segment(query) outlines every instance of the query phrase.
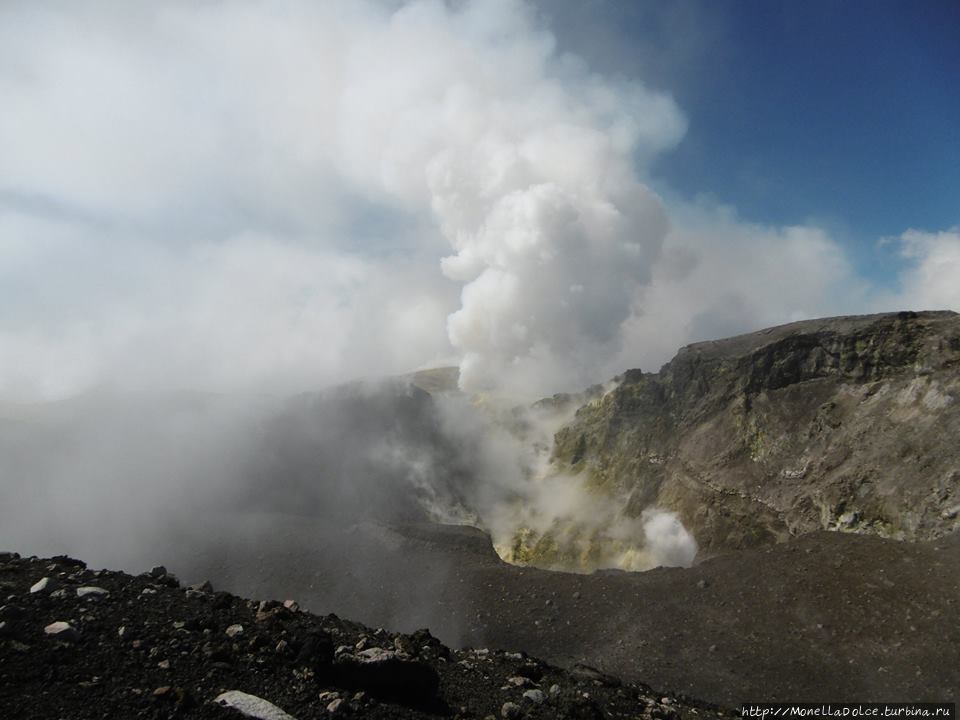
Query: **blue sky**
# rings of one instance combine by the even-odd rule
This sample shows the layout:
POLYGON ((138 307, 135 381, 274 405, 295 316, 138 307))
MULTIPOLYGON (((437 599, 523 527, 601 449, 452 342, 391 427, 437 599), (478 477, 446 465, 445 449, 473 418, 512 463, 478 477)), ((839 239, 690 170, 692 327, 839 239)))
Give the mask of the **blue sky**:
POLYGON ((879 238, 899 235, 910 228, 938 231, 960 223, 960 4, 952 0, 847 2, 769 2, 761 0, 682 0, 678 2, 595 2, 542 5, 542 10, 552 17, 560 42, 587 58, 595 68, 638 78, 673 95, 689 120, 688 134, 675 150, 661 156, 654 170, 658 183, 688 198, 703 194, 736 207, 742 217, 776 225, 810 223, 829 229, 868 280, 890 284, 901 262, 893 246, 877 247, 879 238))

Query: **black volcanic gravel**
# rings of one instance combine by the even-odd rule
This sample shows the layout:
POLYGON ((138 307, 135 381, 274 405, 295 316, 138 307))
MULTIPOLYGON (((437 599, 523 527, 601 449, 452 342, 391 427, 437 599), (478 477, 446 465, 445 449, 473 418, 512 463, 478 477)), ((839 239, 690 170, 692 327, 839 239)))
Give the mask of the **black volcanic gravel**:
POLYGON ((629 685, 583 665, 565 671, 519 653, 479 649, 449 650, 425 630, 406 635, 371 629, 333 615, 317 616, 277 602, 252 602, 205 586, 185 588, 161 567, 138 576, 109 571, 89 571, 82 562, 64 557, 40 559, 1 553, 0 562, 0 716, 4 718, 241 718, 240 712, 213 703, 220 693, 237 690, 266 699, 297 719, 332 717, 421 718, 703 718, 730 716, 717 707, 681 698, 664 696, 643 685, 629 685), (45 633, 45 627, 61 620, 74 629, 56 636, 45 633), (97 587, 107 592, 77 596, 80 587, 97 587), (30 591, 41 578, 50 578, 44 590, 30 591))

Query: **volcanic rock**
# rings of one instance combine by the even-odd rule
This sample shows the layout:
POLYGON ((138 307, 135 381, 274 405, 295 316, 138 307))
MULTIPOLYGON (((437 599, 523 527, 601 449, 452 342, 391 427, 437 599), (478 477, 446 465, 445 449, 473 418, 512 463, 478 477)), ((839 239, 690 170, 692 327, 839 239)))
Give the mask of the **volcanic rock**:
POLYGON ((265 699, 240 691, 234 690, 222 693, 215 698, 214 702, 222 706, 236 709, 244 715, 259 720, 296 720, 296 719, 265 699))
POLYGON ((544 700, 544 695, 542 691, 538 689, 531 689, 524 692, 523 695, 524 698, 536 704, 541 704, 544 700))
MULTIPOLYGON (((597 717, 600 706, 613 717, 632 717, 657 696, 643 686, 625 685, 615 690, 584 681, 522 654, 497 651, 450 650, 424 630, 402 635, 373 629, 332 616, 293 613, 283 625, 254 625, 256 605, 231 596, 219 609, 213 596, 187 598, 187 591, 163 585, 144 603, 141 593, 156 578, 104 571, 96 580, 109 593, 99 596, 95 616, 85 613, 76 625, 61 620, 46 626, 58 636, 82 629, 75 642, 26 645, 13 638, 0 637, 0 717, 37 720, 53 717, 70 720, 89 717, 93 706, 98 717, 193 717, 224 720, 238 713, 263 720, 309 720, 337 715, 377 719, 422 720, 457 717, 466 720, 500 715, 509 703, 531 719, 597 717), (223 628, 240 623, 249 628, 242 643, 220 645, 230 662, 214 661, 210 637, 189 628, 223 628), (508 677, 524 677, 535 670, 545 684, 572 689, 568 692, 528 695, 521 710, 516 685, 501 691, 508 677), (297 656, 275 652, 281 641, 300 648, 297 656), (347 649, 332 660, 333 636, 347 649), (355 651, 362 637, 379 644, 355 651), (414 656, 392 648, 398 645, 415 650, 414 656)), ((20 620, 24 636, 42 636, 45 621, 59 605, 48 594, 26 592, 45 559, 13 559, 6 578, 21 595, 26 612, 20 620)), ((689 699, 673 706, 684 720, 719 717, 721 708, 689 699)))
POLYGON ((84 586, 76 589, 76 594, 79 598, 91 596, 94 597, 100 596, 108 594, 108 591, 102 588, 93 586, 84 586))
POLYGON ((228 637, 233 638, 243 633, 244 629, 242 625, 238 624, 233 624, 226 628, 225 633, 228 637))
POLYGON ((521 716, 522 712, 520 706, 512 702, 507 702, 502 705, 500 715, 506 720, 515 720, 521 716))
POLYGON ((439 676, 435 670, 427 664, 398 652, 377 647, 373 647, 356 653, 342 653, 336 657, 333 668, 337 684, 348 689, 363 690, 378 698, 394 701, 412 707, 428 708, 436 704, 438 699, 439 676))
MULTIPOLYGON (((555 437, 554 457, 558 472, 583 475, 593 492, 628 497, 624 512, 637 517, 647 507, 675 510, 700 547, 702 557, 725 551, 779 542, 820 529, 912 540, 935 539, 960 528, 960 519, 952 511, 960 497, 960 444, 947 440, 960 434, 960 315, 952 312, 903 312, 803 321, 722 340, 697 343, 684 348, 657 373, 625 372, 615 389, 584 404, 555 437)), ((533 564, 550 565, 551 543, 532 541, 526 552, 533 564)))
POLYGON ((56 582, 48 577, 43 577, 30 587, 29 593, 50 592, 56 588, 56 582))
POLYGON ((65 621, 56 621, 44 627, 44 632, 48 635, 60 640, 75 641, 79 639, 79 633, 71 624, 65 621))

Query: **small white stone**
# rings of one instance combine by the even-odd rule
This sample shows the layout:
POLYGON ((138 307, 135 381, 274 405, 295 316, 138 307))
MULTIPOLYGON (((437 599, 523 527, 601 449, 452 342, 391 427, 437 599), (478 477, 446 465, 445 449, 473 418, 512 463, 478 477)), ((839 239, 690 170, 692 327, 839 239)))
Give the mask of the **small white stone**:
POLYGON ((243 633, 244 627, 240 624, 235 624, 228 627, 225 632, 227 636, 232 638, 243 633))
POLYGON ((93 596, 99 596, 108 595, 110 592, 103 588, 94 586, 84 586, 77 588, 76 593, 78 597, 93 596))
POLYGON ((329 703, 326 707, 326 709, 329 713, 333 714, 338 712, 340 707, 343 703, 343 699, 339 698, 336 698, 329 703))
POLYGON ((524 691, 523 695, 524 698, 536 704, 541 704, 544 700, 544 695, 542 691, 538 689, 532 689, 524 691))
POLYGON ((225 692, 217 696, 214 701, 221 706, 234 708, 246 716, 260 720, 296 720, 295 718, 265 699, 239 691, 234 690, 225 692))
POLYGON ((396 657, 396 652, 377 647, 371 647, 357 653, 355 655, 363 661, 372 663, 379 662, 384 662, 392 659, 396 657))
POLYGON ((43 578, 30 587, 29 593, 34 593, 41 592, 52 588, 53 581, 48 577, 43 577, 43 578))
POLYGON ((48 635, 54 636, 58 639, 74 640, 78 638, 79 634, 75 628, 67 622, 63 621, 57 621, 48 625, 44 628, 44 632, 48 635))
POLYGON ((505 702, 501 708, 501 717, 507 720, 513 720, 520 717, 521 713, 521 709, 517 704, 510 702, 505 702))

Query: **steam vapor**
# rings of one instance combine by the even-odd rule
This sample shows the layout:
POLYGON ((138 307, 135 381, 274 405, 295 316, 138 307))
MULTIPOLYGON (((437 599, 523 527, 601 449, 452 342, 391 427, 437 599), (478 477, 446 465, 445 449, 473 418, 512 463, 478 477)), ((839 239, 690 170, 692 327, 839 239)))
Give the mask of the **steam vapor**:
MULTIPOLYGON (((487 527, 507 557, 519 528, 541 534, 565 527, 611 548, 599 563, 635 568, 692 561, 696 545, 674 516, 653 508, 639 518, 622 517, 620 499, 592 497, 579 479, 559 475, 549 467, 550 446, 563 417, 530 414, 519 440, 499 422, 507 406, 586 386, 630 367, 653 369, 681 344, 817 314, 860 311, 875 301, 829 235, 815 227, 776 228, 750 224, 708 200, 664 202, 650 187, 650 165, 682 140, 688 122, 670 96, 635 81, 595 74, 583 60, 562 51, 535 6, 518 0, 377 2, 363 0, 79 5, 65 1, 0 5, 0 93, 8 110, 0 116, 0 420, 9 431, 0 442, 0 490, 17 500, 0 506, 0 543, 52 542, 110 553, 118 548, 90 527, 142 536, 127 548, 137 558, 170 530, 170 517, 191 504, 208 512, 255 508, 389 521, 418 515, 487 527), (364 377, 383 377, 446 364, 458 364, 460 388, 489 414, 457 397, 443 397, 428 411, 416 390, 391 388, 392 404, 379 405, 378 391, 278 399, 364 377), (264 489, 264 478, 283 476, 288 494, 264 489)), ((956 230, 936 235, 915 232, 900 239, 914 264, 896 301, 960 302, 942 270, 957 268, 956 230)))
POLYGON ((16 111, 0 118, 0 229, 7 272, 45 279, 39 288, 13 282, 19 303, 6 324, 0 388, 14 398, 63 396, 107 381, 154 389, 158 384, 249 389, 286 373, 286 389, 350 379, 347 373, 393 374, 449 356, 460 358, 463 389, 535 398, 562 388, 584 386, 619 344, 619 330, 668 230, 666 213, 633 168, 680 141, 686 123, 673 101, 638 84, 596 76, 577 58, 561 54, 533 8, 519 1, 471 3, 292 3, 282 12, 266 4, 98 7, 6 5, 0 36, 6 68, 0 86, 16 111), (349 329, 362 323, 367 337, 384 338, 372 346, 349 329), (443 278, 462 286, 458 308, 443 278), (65 355, 73 361, 67 373, 52 360, 65 355))
MULTIPOLYGON (((638 175, 651 159, 682 139, 686 121, 671 99, 633 82, 596 75, 578 58, 560 53, 534 7, 515 0, 491 2, 354 2, 224 5, 94 6, 11 4, 0 10, 0 88, 18 110, 0 117, 0 232, 5 320, 0 331, 0 394, 13 403, 80 397, 49 425, 68 428, 52 439, 38 433, 62 459, 55 467, 19 450, 7 456, 30 516, 54 515, 68 538, 83 535, 80 517, 136 505, 137 488, 149 485, 153 524, 139 517, 114 526, 119 533, 159 525, 182 504, 248 508, 253 477, 284 476, 286 492, 253 503, 274 510, 335 507, 356 518, 399 507, 407 518, 413 497, 437 519, 480 524, 504 539, 521 524, 563 523, 576 504, 578 480, 552 478, 527 452, 464 404, 444 409, 443 433, 405 434, 348 419, 372 402, 361 392, 331 417, 324 408, 288 423, 269 396, 339 383, 360 375, 388 375, 454 358, 463 390, 515 403, 588 384, 621 347, 621 333, 670 229, 663 205, 638 175), (245 407, 215 418, 193 441, 176 430, 199 420, 156 399, 168 391, 229 391, 245 407), (265 467, 245 456, 241 439, 264 423, 285 429, 267 447, 289 459, 265 467), (123 426, 132 410, 101 399, 133 392, 153 419, 139 418, 140 430, 123 426), (355 429, 345 459, 317 466, 332 442, 355 429), (152 448, 179 446, 178 463, 156 462, 152 448), (470 464, 461 468, 447 449, 453 441, 470 464), (94 434, 73 426, 84 407, 94 434)), ((6 414, 17 424, 35 412, 14 403, 6 414)), ((17 518, 9 518, 16 536, 33 534, 17 518)))

